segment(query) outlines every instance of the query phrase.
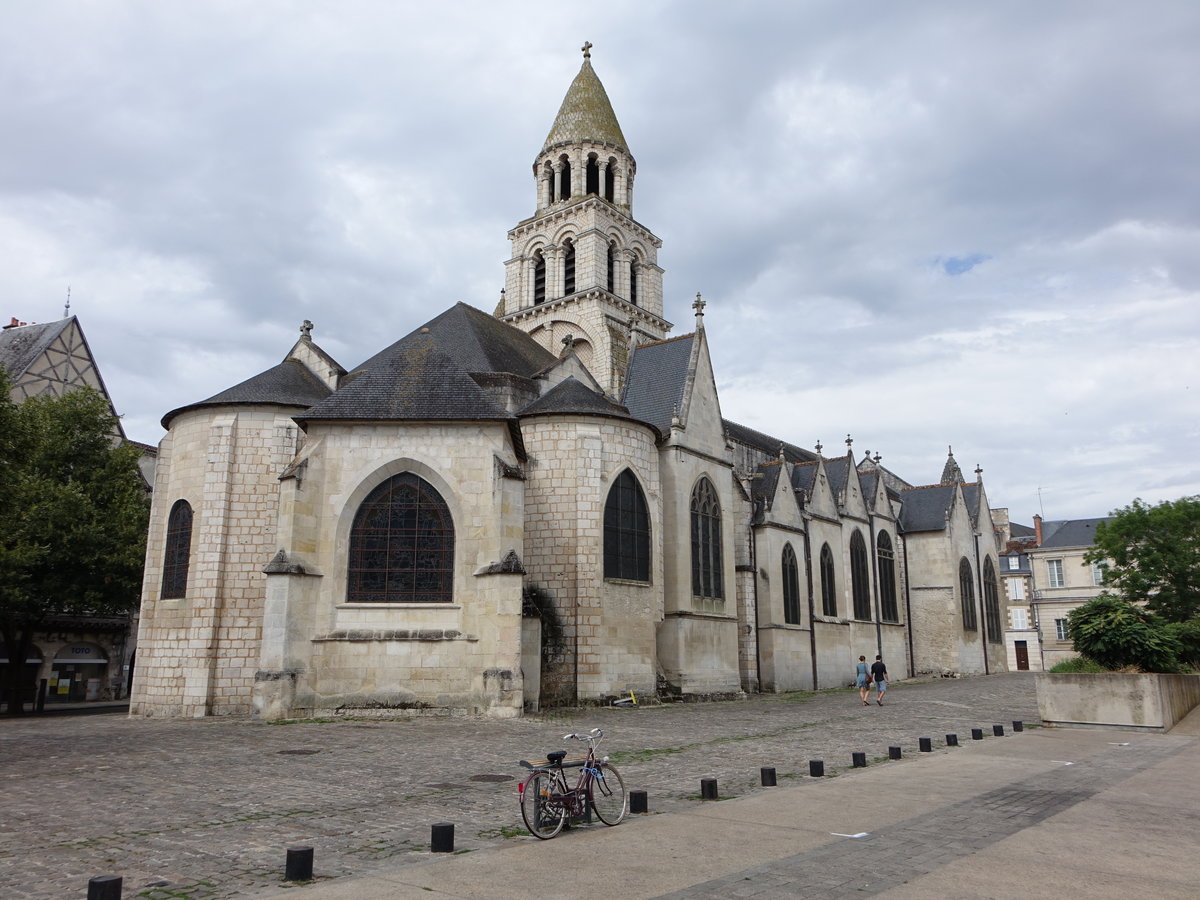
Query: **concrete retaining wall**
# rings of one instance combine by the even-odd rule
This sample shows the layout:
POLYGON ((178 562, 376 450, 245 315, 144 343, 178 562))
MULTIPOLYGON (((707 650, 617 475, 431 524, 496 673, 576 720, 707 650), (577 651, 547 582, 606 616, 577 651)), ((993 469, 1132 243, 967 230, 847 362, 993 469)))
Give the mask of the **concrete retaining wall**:
POLYGON ((1081 726, 1143 731, 1167 732, 1200 702, 1200 675, 1140 674, 1105 673, 1097 674, 1066 674, 1036 673, 1035 677, 1040 716, 1044 724, 1050 726, 1081 726))

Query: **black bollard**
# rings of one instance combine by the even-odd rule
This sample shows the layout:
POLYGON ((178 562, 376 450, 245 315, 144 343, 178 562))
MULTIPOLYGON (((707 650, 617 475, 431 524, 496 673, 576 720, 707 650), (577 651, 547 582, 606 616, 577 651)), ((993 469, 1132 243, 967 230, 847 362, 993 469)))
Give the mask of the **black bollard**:
POLYGON ((701 800, 718 800, 718 787, 716 778, 707 778, 701 780, 701 800))
POLYGON ((1012 728, 1014 732, 1023 732, 1023 721, 1017 720, 1012 721, 1012 728))
POLYGON ((995 724, 993 727, 993 736, 1004 736, 1005 733, 1003 725, 995 724))
POLYGON ((983 733, 982 729, 978 728, 973 728, 971 732, 972 740, 983 740, 983 733))
POLYGON ((931 752, 932 749, 931 738, 923 737, 919 739, 919 748, 920 752, 931 752))
POLYGON ((630 813, 648 813, 648 796, 646 791, 642 790, 635 790, 630 792, 629 796, 630 802, 630 813))
POLYGON ((958 746, 958 737, 956 733, 950 733, 945 736, 946 741, 946 745, 949 747, 958 746))
POLYGON ((762 767, 760 770, 761 786, 777 786, 776 768, 772 767, 762 767))
POLYGON ((310 846, 289 847, 286 852, 285 872, 284 881, 300 882, 311 881, 313 877, 314 848, 310 846))
POLYGON ((823 760, 809 760, 809 773, 811 777, 823 777, 825 773, 823 760))
POLYGON ((91 878, 88 883, 87 900, 121 900, 123 879, 121 876, 106 875, 91 878))
POLYGON ((866 755, 865 752, 852 752, 852 763, 853 767, 867 767, 866 755))
POLYGON ((901 747, 897 746, 889 746, 889 758, 893 760, 897 760, 902 758, 902 754, 901 747))
POLYGON ((454 825, 450 823, 438 823, 431 826, 431 852, 438 853, 449 853, 454 851, 454 825))

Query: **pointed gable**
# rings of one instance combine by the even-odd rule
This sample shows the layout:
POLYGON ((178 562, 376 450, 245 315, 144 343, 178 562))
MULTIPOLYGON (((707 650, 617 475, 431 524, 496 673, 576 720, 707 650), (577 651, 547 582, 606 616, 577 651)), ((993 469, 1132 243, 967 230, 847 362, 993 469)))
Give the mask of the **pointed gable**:
POLYGON ((695 335, 690 334, 674 338, 637 346, 630 362, 623 398, 624 404, 635 418, 652 424, 665 434, 669 434, 673 417, 680 409, 688 379, 695 335))
POLYGON ((517 415, 521 418, 538 415, 563 414, 595 415, 626 419, 632 419, 627 409, 572 377, 569 377, 520 411, 517 415))

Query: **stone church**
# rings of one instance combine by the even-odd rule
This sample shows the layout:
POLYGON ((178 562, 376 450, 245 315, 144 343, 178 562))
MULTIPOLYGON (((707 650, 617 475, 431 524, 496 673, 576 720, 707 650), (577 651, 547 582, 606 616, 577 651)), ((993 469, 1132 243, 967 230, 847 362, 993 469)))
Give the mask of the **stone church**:
POLYGON ((882 654, 895 678, 922 672, 982 673, 1006 668, 997 591, 997 544, 981 476, 968 483, 951 455, 937 484, 915 487, 868 455, 825 457, 723 418, 699 298, 691 333, 675 336, 665 317, 659 238, 633 218, 636 164, 585 46, 584 59, 533 165, 535 213, 514 226, 500 304, 491 314, 460 302, 349 370, 318 347, 308 323, 278 366, 164 417, 149 537, 132 713, 146 715, 252 714, 269 719, 317 715, 510 715, 552 704, 604 702, 624 693, 700 697, 838 687, 850 682, 857 656, 882 654))

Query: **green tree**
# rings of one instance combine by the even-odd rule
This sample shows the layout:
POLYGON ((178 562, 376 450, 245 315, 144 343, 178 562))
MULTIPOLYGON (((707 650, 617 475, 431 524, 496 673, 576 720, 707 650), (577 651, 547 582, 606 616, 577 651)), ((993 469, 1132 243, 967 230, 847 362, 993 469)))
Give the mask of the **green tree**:
POLYGON ((1183 622, 1200 614, 1200 496, 1192 496, 1151 506, 1136 498, 1129 506, 1113 512, 1113 518, 1097 525, 1093 548, 1084 556, 1088 562, 1106 565, 1104 583, 1128 601, 1147 604, 1148 608, 1170 621, 1183 622))
POLYGON ((1169 630, 1166 622, 1141 606, 1111 595, 1102 595, 1071 611, 1067 616, 1068 628, 1076 651, 1109 669, 1117 669, 1134 666, 1149 672, 1175 672, 1179 670, 1180 642, 1169 630))
POLYGON ((139 450, 115 439, 118 424, 105 398, 91 389, 76 389, 61 397, 39 396, 17 404, 11 402, 8 381, 0 369, 0 540, 0 634, 9 661, 6 691, 9 714, 21 715, 25 698, 22 665, 32 646, 34 632, 54 615, 111 615, 126 612, 137 602, 143 565, 148 502, 138 467, 139 450))

